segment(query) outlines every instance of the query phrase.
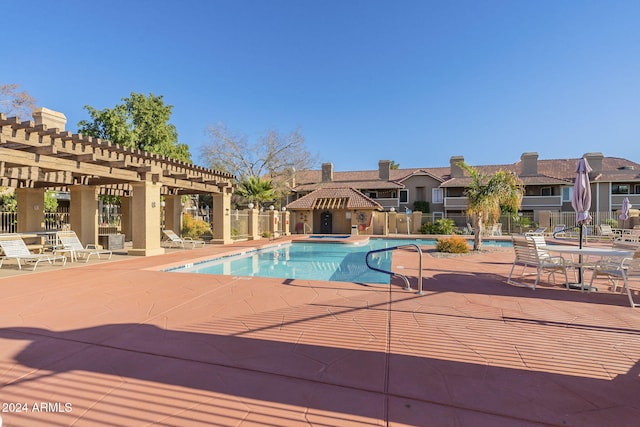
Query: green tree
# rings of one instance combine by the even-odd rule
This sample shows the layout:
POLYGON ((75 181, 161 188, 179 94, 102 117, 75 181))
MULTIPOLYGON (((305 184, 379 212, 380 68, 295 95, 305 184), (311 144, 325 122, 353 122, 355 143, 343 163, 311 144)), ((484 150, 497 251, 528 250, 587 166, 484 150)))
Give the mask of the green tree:
POLYGON ((391 161, 390 165, 390 169, 393 170, 398 170, 400 168, 400 164, 395 162, 396 161, 391 161))
POLYGON ((276 194, 271 181, 270 180, 252 176, 247 179, 240 182, 235 194, 241 197, 248 202, 252 202, 258 206, 264 202, 274 200, 276 194))
POLYGON ((468 212, 472 216, 475 230, 473 251, 481 250, 482 244, 482 236, 485 222, 495 222, 500 216, 501 210, 507 210, 516 213, 520 207, 524 193, 524 185, 515 173, 508 171, 500 170, 490 175, 481 174, 477 169, 462 162, 458 165, 470 174, 472 182, 465 190, 465 195, 468 199, 468 212))
POLYGON ((83 120, 78 123, 78 131, 83 134, 111 141, 121 145, 166 156, 187 162, 191 162, 191 156, 188 146, 178 142, 178 134, 174 125, 169 123, 173 106, 164 104, 163 97, 159 96, 138 94, 132 92, 130 97, 121 99, 125 103, 117 105, 113 108, 98 110, 88 105, 84 107, 92 118, 88 120, 83 120))

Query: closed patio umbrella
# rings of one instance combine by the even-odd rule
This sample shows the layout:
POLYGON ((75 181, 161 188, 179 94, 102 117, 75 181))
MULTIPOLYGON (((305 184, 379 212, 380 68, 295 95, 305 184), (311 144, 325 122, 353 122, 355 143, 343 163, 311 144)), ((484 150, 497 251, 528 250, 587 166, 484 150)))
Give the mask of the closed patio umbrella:
MULTIPOLYGON (((579 226, 579 248, 582 249, 583 245, 583 237, 584 225, 590 223, 592 218, 589 212, 591 204, 591 193, 590 182, 588 174, 592 169, 585 158, 581 158, 576 169, 577 174, 574 184, 574 188, 572 200, 572 206, 576 213, 576 222, 579 226)), ((578 270, 580 287, 582 287, 582 281, 583 277, 582 270, 582 266, 578 270)), ((579 263, 582 264, 582 254, 579 257, 579 263)))
POLYGON ((585 158, 581 158, 578 164, 576 172, 577 172, 576 178, 574 184, 574 188, 572 200, 572 206, 576 213, 576 222, 580 227, 580 231, 579 235, 580 239, 579 245, 582 249, 583 230, 585 224, 589 224, 592 218, 589 212, 591 204, 591 191, 588 173, 592 171, 592 169, 585 158))
POLYGON ((630 209, 632 206, 630 202, 628 197, 625 197, 623 201, 621 213, 619 216, 619 220, 626 221, 629 217, 630 209))

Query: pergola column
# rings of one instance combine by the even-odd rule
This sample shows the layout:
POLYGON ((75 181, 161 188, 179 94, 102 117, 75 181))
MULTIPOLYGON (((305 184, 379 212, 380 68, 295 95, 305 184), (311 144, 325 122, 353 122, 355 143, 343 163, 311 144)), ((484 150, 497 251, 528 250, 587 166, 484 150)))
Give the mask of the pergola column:
POLYGON ((172 230, 179 235, 181 234, 182 226, 182 210, 181 195, 165 195, 164 200, 165 229, 172 230))
POLYGON ((216 243, 226 244, 234 242, 231 238, 231 219, 230 215, 231 203, 231 191, 224 191, 220 193, 213 193, 213 242, 216 243))
POLYGON ((98 219, 99 215, 98 208, 98 199, 99 189, 97 186, 83 185, 75 185, 70 187, 70 224, 71 228, 77 235, 83 245, 98 243, 98 219))
POLYGON ((44 199, 45 189, 39 188, 16 188, 17 214, 17 232, 40 231, 45 231, 44 199))
POLYGON ((133 248, 127 252, 131 255, 146 256, 162 254, 166 251, 161 246, 161 220, 160 195, 161 185, 148 180, 144 181, 131 183, 133 194, 131 206, 132 210, 135 214, 135 219, 132 225, 133 243, 133 248))

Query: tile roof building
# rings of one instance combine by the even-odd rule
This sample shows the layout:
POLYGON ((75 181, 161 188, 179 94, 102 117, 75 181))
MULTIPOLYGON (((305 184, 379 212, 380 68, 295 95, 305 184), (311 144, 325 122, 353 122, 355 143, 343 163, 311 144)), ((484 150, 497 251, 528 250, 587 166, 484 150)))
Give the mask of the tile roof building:
MULTIPOLYGON (((338 194, 339 188, 357 190, 371 200, 376 202, 386 211, 405 211, 428 207, 434 218, 466 214, 467 201, 463 190, 472 180, 458 164, 465 161, 463 156, 452 156, 447 167, 429 167, 398 169, 391 169, 392 161, 380 160, 377 170, 349 171, 334 171, 331 163, 322 164, 322 169, 295 172, 295 182, 291 183, 291 206, 296 206, 296 199, 303 199, 315 191, 322 190, 324 195, 338 194)), ((524 183, 526 192, 520 209, 537 220, 541 212, 572 212, 571 197, 578 159, 539 159, 536 152, 527 152, 522 154, 519 161, 509 164, 473 166, 482 174, 489 175, 499 170, 514 171, 524 183)), ((624 158, 606 157, 601 153, 585 153, 585 157, 594 171, 590 173, 593 198, 591 211, 596 212, 613 212, 620 209, 624 198, 628 197, 632 205, 640 206, 640 164, 624 158)))

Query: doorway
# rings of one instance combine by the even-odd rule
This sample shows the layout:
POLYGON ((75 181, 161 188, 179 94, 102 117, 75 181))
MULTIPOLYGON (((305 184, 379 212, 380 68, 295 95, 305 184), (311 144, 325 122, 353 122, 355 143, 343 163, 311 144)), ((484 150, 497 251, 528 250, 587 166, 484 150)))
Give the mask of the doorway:
POLYGON ((332 213, 327 211, 321 213, 321 217, 320 232, 322 234, 331 234, 332 232, 332 213))

